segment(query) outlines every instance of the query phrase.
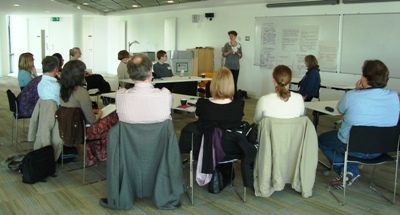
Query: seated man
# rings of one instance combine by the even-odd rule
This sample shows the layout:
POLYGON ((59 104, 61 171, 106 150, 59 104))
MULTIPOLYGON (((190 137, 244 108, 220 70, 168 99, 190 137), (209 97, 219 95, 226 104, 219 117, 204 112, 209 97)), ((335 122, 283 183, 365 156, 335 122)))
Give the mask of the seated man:
MULTIPOLYGON (((396 92, 385 88, 389 78, 389 71, 385 64, 378 60, 368 60, 364 62, 361 79, 357 81, 355 90, 347 92, 338 103, 338 111, 345 115, 340 130, 335 130, 321 134, 318 139, 319 147, 332 165, 335 152, 337 152, 335 158, 335 162, 344 162, 344 153, 347 146, 350 130, 353 125, 374 126, 388 127, 397 125, 399 114, 399 99, 396 92)), ((350 186, 359 176, 358 164, 354 163, 347 163, 347 175, 343 176, 344 165, 334 165, 333 169, 339 176, 331 182, 331 185, 339 189, 343 187, 343 178, 346 177, 347 186, 350 186)), ((349 153, 350 156, 358 157, 366 159, 371 159, 379 156, 380 154, 349 153)))
POLYGON ((165 51, 163 50, 159 50, 157 53, 158 62, 155 65, 154 63, 153 69, 155 76, 155 78, 170 77, 174 76, 173 75, 171 67, 167 62, 166 64, 167 58, 167 56, 165 51))
POLYGON ((57 80, 57 78, 59 79, 60 78, 59 67, 59 61, 56 57, 50 56, 46 56, 43 60, 42 62, 43 76, 37 87, 38 92, 39 96, 42 100, 53 100, 56 102, 57 106, 60 106, 60 85, 57 80))
POLYGON ((171 118, 172 96, 171 92, 164 88, 160 89, 156 88, 151 84, 152 78, 152 62, 146 55, 138 54, 133 57, 131 62, 130 60, 127 65, 129 76, 134 82, 134 87, 129 89, 122 88, 116 92, 116 102, 117 112, 120 121, 133 124, 140 123, 151 123, 162 122, 171 118))
MULTIPOLYGON (((159 50, 157 53, 158 62, 157 63, 153 65, 153 74, 154 78, 172 77, 173 75, 173 73, 171 67, 168 63, 164 63, 167 61, 167 56, 165 51, 163 50, 159 50)), ((165 88, 166 88, 170 91, 173 92, 174 83, 163 83, 161 84, 156 84, 155 87, 160 89, 165 88)))

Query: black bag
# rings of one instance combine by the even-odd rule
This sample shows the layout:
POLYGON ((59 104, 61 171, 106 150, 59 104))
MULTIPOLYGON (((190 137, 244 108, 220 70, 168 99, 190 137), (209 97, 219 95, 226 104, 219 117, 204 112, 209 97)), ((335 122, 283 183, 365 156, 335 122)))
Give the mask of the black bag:
POLYGON ((21 170, 23 183, 33 184, 39 181, 44 181, 46 177, 54 175, 56 168, 55 160, 54 155, 54 148, 50 145, 30 152, 26 155, 22 161, 21 170))
POLYGON ((234 180, 235 176, 235 175, 232 168, 233 163, 222 163, 224 164, 219 164, 215 167, 211 181, 209 183, 209 192, 212 193, 216 194, 221 192, 226 186, 230 184, 231 180, 231 173, 232 175, 232 181, 234 180))
POLYGON ((209 183, 209 192, 212 193, 216 194, 221 192, 224 188, 223 184, 223 180, 221 172, 217 169, 219 168, 215 168, 213 174, 211 181, 209 183))

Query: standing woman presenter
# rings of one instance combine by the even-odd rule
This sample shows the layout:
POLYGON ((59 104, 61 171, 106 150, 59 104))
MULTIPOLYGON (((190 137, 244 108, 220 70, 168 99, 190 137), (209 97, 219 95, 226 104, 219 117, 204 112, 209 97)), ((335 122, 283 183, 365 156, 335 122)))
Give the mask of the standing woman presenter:
POLYGON ((242 57, 242 49, 241 44, 236 41, 237 36, 237 32, 232 30, 228 32, 229 37, 230 41, 225 44, 223 50, 223 57, 225 57, 225 62, 224 66, 228 68, 232 73, 234 81, 235 93, 237 92, 237 85, 240 67, 239 61, 242 57))

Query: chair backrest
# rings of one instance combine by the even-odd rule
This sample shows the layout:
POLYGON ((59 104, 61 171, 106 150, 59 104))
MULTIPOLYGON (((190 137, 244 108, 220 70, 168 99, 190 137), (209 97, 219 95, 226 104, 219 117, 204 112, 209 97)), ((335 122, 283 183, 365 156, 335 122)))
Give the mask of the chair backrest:
POLYGON ((348 146, 348 152, 374 153, 381 153, 394 152, 399 149, 399 143, 400 127, 398 124, 397 126, 387 127, 363 126, 352 126, 349 137, 348 146))
POLYGON ((10 111, 14 112, 12 113, 17 113, 17 99, 14 93, 9 89, 6 91, 9 103, 9 107, 10 111))
POLYGON ((94 89, 98 88, 97 89, 101 90, 103 86, 103 82, 105 81, 102 75, 96 74, 92 74, 94 75, 86 76, 85 78, 87 86, 87 90, 94 89))
POLYGON ((194 82, 181 82, 175 83, 173 89, 173 93, 175 93, 187 95, 197 96, 197 92, 198 82, 196 81, 192 81, 194 82))
POLYGON ((66 107, 60 107, 56 112, 56 118, 58 122, 60 136, 66 146, 72 146, 75 144, 79 144, 83 143, 84 137, 84 132, 85 126, 84 119, 84 114, 80 108, 66 107))

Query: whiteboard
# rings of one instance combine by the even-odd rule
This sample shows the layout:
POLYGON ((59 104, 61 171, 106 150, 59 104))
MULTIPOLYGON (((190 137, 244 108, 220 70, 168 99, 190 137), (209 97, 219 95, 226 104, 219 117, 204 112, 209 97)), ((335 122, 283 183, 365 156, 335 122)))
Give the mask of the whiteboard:
POLYGON ((390 77, 395 78, 400 78, 400 14, 356 14, 352 15, 343 15, 343 34, 341 54, 341 65, 340 69, 342 73, 355 74, 360 75, 364 61, 370 59, 379 59, 387 66, 390 72, 390 77))
POLYGON ((337 61, 338 63, 339 35, 339 29, 340 15, 313 15, 311 16, 287 16, 265 17, 257 17, 255 23, 255 65, 271 69, 280 64, 287 65, 293 70, 294 74, 298 74, 301 71, 307 71, 303 61, 305 56, 311 54, 317 57, 321 71, 329 71, 334 72, 338 71, 337 61))

